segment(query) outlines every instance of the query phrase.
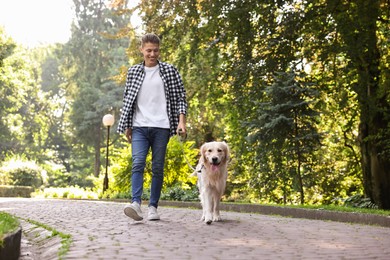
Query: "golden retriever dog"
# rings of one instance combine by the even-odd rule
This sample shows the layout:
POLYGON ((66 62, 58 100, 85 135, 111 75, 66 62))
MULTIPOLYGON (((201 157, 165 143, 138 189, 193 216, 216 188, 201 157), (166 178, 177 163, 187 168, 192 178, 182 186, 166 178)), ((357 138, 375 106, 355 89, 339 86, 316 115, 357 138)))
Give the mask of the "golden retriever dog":
POLYGON ((198 176, 197 184, 200 195, 199 195, 203 211, 203 214, 201 220, 209 224, 213 221, 221 221, 220 212, 220 201, 224 193, 228 175, 227 168, 230 156, 229 147, 225 142, 209 142, 202 145, 200 149, 200 159, 192 176, 198 176))

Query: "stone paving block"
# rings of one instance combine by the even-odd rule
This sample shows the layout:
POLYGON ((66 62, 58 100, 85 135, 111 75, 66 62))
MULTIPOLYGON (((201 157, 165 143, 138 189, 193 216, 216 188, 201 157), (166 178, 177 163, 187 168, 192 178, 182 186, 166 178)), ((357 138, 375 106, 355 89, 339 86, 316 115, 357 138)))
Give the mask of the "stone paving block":
MULTIPOLYGON (((201 213, 200 208, 174 208, 161 205, 158 210, 161 216, 161 221, 144 221, 136 222, 125 216, 123 212, 124 203, 114 202, 61 200, 17 199, 0 199, 0 207, 19 217, 32 219, 45 224, 65 234, 71 234, 73 241, 69 250, 64 259, 200 259, 339 259, 389 259, 390 251, 390 228, 386 227, 373 226, 308 219, 283 217, 279 216, 227 211, 222 211, 221 215, 224 220, 207 225, 199 220, 201 213)), ((141 207, 146 217, 147 211, 146 203, 141 207)))

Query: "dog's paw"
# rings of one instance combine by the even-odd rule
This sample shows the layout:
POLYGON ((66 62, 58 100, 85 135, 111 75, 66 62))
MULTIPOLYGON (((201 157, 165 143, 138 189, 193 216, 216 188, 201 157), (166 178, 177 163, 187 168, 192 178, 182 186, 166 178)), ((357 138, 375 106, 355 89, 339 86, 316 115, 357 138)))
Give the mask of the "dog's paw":
POLYGON ((210 223, 211 225, 212 219, 212 215, 210 214, 205 214, 204 217, 204 219, 203 219, 205 223, 209 225, 210 223))
POLYGON ((214 222, 218 222, 223 220, 222 219, 218 214, 218 216, 214 216, 213 219, 214 222))

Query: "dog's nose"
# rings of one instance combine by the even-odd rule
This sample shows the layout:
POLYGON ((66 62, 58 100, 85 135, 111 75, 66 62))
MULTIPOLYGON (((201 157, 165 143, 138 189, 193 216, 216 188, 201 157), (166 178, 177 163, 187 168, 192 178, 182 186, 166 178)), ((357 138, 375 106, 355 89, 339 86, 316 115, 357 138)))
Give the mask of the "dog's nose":
POLYGON ((212 162, 214 163, 218 163, 218 158, 216 157, 212 157, 212 162))

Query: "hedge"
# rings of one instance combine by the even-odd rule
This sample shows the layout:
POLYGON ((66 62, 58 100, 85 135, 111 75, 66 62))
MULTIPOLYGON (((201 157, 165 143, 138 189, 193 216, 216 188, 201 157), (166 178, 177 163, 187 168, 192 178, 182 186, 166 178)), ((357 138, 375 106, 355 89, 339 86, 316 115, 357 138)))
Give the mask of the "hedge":
POLYGON ((31 193, 34 191, 33 187, 29 186, 14 186, 4 185, 0 185, 0 197, 22 197, 29 198, 31 197, 31 193))

